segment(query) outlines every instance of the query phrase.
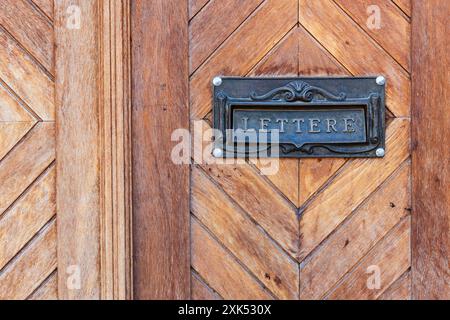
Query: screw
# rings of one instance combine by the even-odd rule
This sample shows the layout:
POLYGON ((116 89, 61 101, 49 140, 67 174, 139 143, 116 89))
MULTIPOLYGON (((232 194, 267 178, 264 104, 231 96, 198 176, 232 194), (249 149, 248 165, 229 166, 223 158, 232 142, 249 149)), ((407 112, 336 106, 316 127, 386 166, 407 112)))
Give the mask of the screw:
POLYGON ((221 85, 222 85, 223 81, 221 77, 215 77, 213 80, 213 85, 217 87, 221 85))
POLYGON ((384 85, 385 85, 386 81, 385 77, 383 76, 378 76, 376 79, 376 83, 381 86, 384 85))
POLYGON ((378 148, 376 151, 376 155, 379 157, 384 157, 385 155, 385 149, 383 148, 378 148))
POLYGON ((213 151, 213 156, 216 158, 222 158, 223 156, 223 150, 219 148, 215 148, 213 151))

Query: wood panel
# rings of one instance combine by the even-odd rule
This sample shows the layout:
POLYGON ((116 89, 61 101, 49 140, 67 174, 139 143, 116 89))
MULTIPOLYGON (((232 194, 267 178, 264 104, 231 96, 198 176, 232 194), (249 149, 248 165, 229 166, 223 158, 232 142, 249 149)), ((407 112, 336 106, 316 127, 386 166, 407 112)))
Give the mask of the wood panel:
POLYGON ((212 94, 210 89, 212 78, 220 74, 237 75, 244 75, 248 73, 258 61, 264 57, 274 44, 281 40, 286 33, 295 26, 297 19, 296 11, 291 9, 296 8, 297 4, 296 0, 277 1, 271 0, 267 0, 259 7, 257 11, 246 20, 211 57, 208 61, 192 75, 190 84, 191 102, 191 118, 196 119, 202 119, 211 109, 212 94))
POLYGON ((350 17, 380 45, 406 70, 410 72, 410 35, 411 31, 409 22, 399 10, 394 3, 390 1, 380 0, 375 1, 371 0, 354 1, 348 0, 337 0, 336 2, 342 9, 348 13, 350 17), (370 10, 371 6, 375 6, 379 12, 379 26, 373 26, 368 23, 368 12, 371 14, 378 14, 370 10), (386 37, 387 30, 391 30, 395 28, 396 32, 390 33, 391 36, 386 37))
POLYGON ((388 181, 382 185, 380 189, 371 195, 367 202, 360 207, 356 211, 348 221, 327 239, 307 261, 302 264, 301 273, 302 284, 301 289, 301 298, 306 299, 317 299, 322 297, 353 266, 379 241, 407 215, 409 215, 410 201, 409 187, 410 179, 410 165, 405 163, 400 170, 390 177, 388 181))
POLYGON ((411 273, 412 272, 408 271, 390 286, 378 299, 381 300, 411 300, 411 273))
POLYGON ((0 221, 0 250, 1 254, 0 259, 0 269, 2 269, 16 254, 22 248, 31 240, 35 234, 41 230, 48 221, 56 214, 55 183, 55 167, 53 166, 40 177, 31 186, 26 194, 15 202, 8 211, 6 211, 0 221))
POLYGON ((389 151, 384 159, 376 161, 369 159, 360 159, 350 162, 320 195, 318 195, 306 209, 302 218, 300 227, 302 236, 300 258, 301 260, 308 255, 312 249, 322 242, 333 230, 341 224, 343 220, 387 178, 409 155, 409 121, 404 119, 397 119, 392 122, 387 131, 387 149, 389 151))
POLYGON ((0 77, 26 104, 29 108, 33 110, 35 114, 40 120, 51 121, 55 121, 54 94, 54 84, 51 78, 43 70, 22 48, 3 28, 0 28, 0 77))
POLYGON ((55 2, 56 50, 56 100, 58 107, 57 163, 58 257, 58 267, 64 271, 58 273, 59 299, 123 299, 131 297, 131 264, 129 172, 130 167, 129 140, 130 92, 129 75, 129 2, 120 0, 110 1, 62 1, 55 2), (77 5, 82 15, 82 22, 79 30, 66 27, 67 7, 77 5), (79 290, 69 288, 66 284, 70 273, 65 272, 74 268, 79 271, 81 285, 79 290))
POLYGON ((57 286, 55 281, 46 281, 50 277, 56 278, 56 239, 55 216, 56 212, 55 185, 55 150, 54 83, 52 74, 54 64, 53 47, 53 23, 30 1, 3 1, 0 11, 0 107, 0 206, 0 299, 16 299, 56 297, 57 286))
POLYGON ((412 116, 414 125, 412 130, 413 146, 413 222, 412 241, 413 251, 412 268, 413 298, 418 299, 450 299, 449 243, 450 197, 449 187, 450 181, 450 151, 442 137, 450 137, 450 116, 448 112, 448 102, 450 98, 448 67, 450 63, 448 52, 449 48, 448 43, 449 38, 448 15, 450 5, 449 1, 413 1, 413 41, 413 111, 412 116))
POLYGON ((192 249, 193 247, 192 264, 193 268, 197 271, 203 273, 208 270, 215 270, 218 272, 210 273, 206 273, 208 276, 205 280, 214 287, 219 294, 227 300, 234 299, 266 300, 271 298, 262 285, 257 281, 235 260, 206 232, 197 221, 193 220, 192 223, 192 249))
POLYGON ((134 257, 134 294, 137 299, 186 299, 190 297, 189 224, 189 167, 175 165, 170 158, 172 146, 171 137, 173 130, 180 128, 189 128, 188 89, 188 6, 187 1, 165 0, 155 1, 132 1, 132 32, 133 36, 132 59, 133 80, 132 78, 133 104, 132 118, 137 120, 133 122, 133 211, 134 257))
POLYGON ((190 25, 189 31, 190 53, 190 70, 192 74, 205 60, 234 30, 238 28, 241 23, 262 3, 262 0, 249 0, 245 1, 237 0, 221 0, 223 1, 212 0, 210 4, 200 12, 190 25), (228 17, 225 19, 218 19, 219 16, 228 17), (240 10, 235 10, 238 5, 240 10))
POLYGON ((191 290, 192 294, 191 296, 193 300, 222 300, 222 298, 205 283, 197 274, 193 273, 192 272, 191 281, 191 290))
POLYGON ((237 258, 245 264, 264 285, 281 298, 298 298, 298 289, 295 285, 298 281, 298 268, 296 263, 267 237, 242 211, 225 196, 218 187, 214 185, 200 169, 193 167, 192 178, 192 212, 237 258))
POLYGON ((99 56, 97 43, 98 29, 96 18, 99 10, 96 2, 76 1, 56 1, 56 9, 56 81, 58 121, 57 149, 58 155, 57 169, 58 251, 58 267, 63 271, 58 273, 59 297, 63 299, 100 299, 100 258, 98 253, 100 249, 100 173, 98 169, 100 152, 98 140, 99 134, 99 108, 98 91, 100 87, 99 80, 96 76, 96 69, 90 69, 98 62, 99 56), (79 32, 66 28, 66 10, 71 5, 78 5, 83 15, 83 23, 79 32), (66 284, 69 275, 66 271, 73 266, 80 270, 80 290, 70 290, 66 284), (73 72, 73 65, 77 65, 78 72, 73 72))
POLYGON ((385 76, 388 82, 387 91, 388 106, 393 113, 397 116, 409 116, 410 112, 410 103, 411 95, 409 75, 393 58, 361 30, 346 13, 331 0, 322 0, 314 2, 303 0, 299 0, 301 9, 299 15, 301 24, 334 56, 354 75, 381 74, 385 76), (372 58, 367 59, 368 55, 372 58))
POLYGON ((53 21, 54 13, 54 0, 32 0, 32 2, 36 4, 45 14, 51 21, 53 21))
POLYGON ((54 68, 54 39, 53 26, 39 11, 35 9, 29 1, 25 0, 4 0, 2 3, 2 10, 0 10, 0 24, 9 31, 16 40, 31 53, 31 56, 39 61, 49 72, 53 74, 54 68))
MULTIPOLYGON (((275 176, 263 176, 263 163, 255 159, 233 163, 220 164, 211 157, 210 134, 205 134, 203 143, 194 145, 192 180, 192 216, 215 242, 216 248, 229 254, 222 256, 223 263, 239 263, 242 268, 233 269, 236 277, 254 277, 276 298, 321 299, 366 299, 411 298, 403 276, 410 269, 409 216, 411 211, 410 192, 410 73, 410 20, 393 1, 375 1, 382 11, 382 30, 370 30, 366 24, 368 2, 355 3, 348 1, 265 1, 247 17, 243 11, 233 21, 242 21, 237 29, 227 23, 201 32, 199 26, 233 10, 226 6, 222 7, 212 0, 190 18, 191 53, 202 48, 204 62, 191 69, 190 86, 191 115, 193 132, 207 132, 211 108, 211 77, 218 75, 249 76, 385 75, 388 79, 387 103, 389 110, 387 154, 383 159, 283 159, 275 176), (381 289, 373 291, 368 289, 366 271, 372 262, 380 265, 384 278, 381 289), (266 279, 264 272, 269 269, 280 279, 278 287, 273 284, 273 273, 266 279), (299 286, 286 285, 287 280, 299 286), (212 31, 222 39, 213 38, 212 31), (295 265, 301 271, 298 276, 295 265), (204 118, 203 122, 193 121, 204 118)), ((195 269, 197 291, 206 293, 223 291, 226 281, 232 275, 210 265, 195 269)), ((192 252, 198 266, 208 263, 206 253, 193 246, 192 252)))
POLYGON ((410 217, 406 217, 381 241, 356 265, 354 269, 350 272, 341 280, 339 284, 327 297, 327 299, 338 299, 342 300, 357 299, 365 300, 372 299, 376 299, 397 279, 410 267, 410 217), (374 272, 379 272, 379 288, 375 281, 370 286, 368 285, 369 277, 374 272))
POLYGON ((47 278, 27 299, 30 300, 57 300, 58 295, 57 294, 57 275, 55 271, 54 273, 47 278))
POLYGON ((21 254, 4 269, 0 276, 0 299, 4 300, 7 299, 21 300, 25 299, 34 292, 34 291, 49 275, 53 273, 57 266, 56 249, 56 222, 53 220, 40 232, 36 235, 35 239, 28 244, 21 254))

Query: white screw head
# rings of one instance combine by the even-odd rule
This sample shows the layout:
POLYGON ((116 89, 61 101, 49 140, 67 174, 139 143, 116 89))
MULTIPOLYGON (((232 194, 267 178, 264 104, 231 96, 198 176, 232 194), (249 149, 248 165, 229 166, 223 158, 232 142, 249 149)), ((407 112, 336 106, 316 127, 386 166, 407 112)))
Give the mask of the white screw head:
POLYGON ((221 77, 215 77, 213 80, 213 85, 217 87, 221 85, 222 85, 223 81, 221 77))
POLYGON ((381 86, 384 85, 385 85, 386 81, 385 77, 383 76, 378 76, 376 79, 376 83, 381 86))
POLYGON ((222 158, 223 156, 223 150, 219 148, 215 148, 213 151, 213 156, 216 158, 222 158))
POLYGON ((384 157, 385 155, 385 149, 383 148, 378 148, 376 151, 376 155, 379 157, 384 157))

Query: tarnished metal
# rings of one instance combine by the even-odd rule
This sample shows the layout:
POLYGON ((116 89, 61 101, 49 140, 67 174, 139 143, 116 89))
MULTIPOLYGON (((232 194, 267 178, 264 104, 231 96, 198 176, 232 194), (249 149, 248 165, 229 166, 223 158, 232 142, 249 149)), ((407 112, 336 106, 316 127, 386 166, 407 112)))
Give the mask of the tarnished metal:
POLYGON ((221 77, 220 86, 214 85, 214 109, 213 116, 214 128, 219 130, 215 138, 215 149, 221 150, 220 157, 293 157, 297 158, 310 157, 380 157, 380 149, 385 150, 385 85, 380 85, 379 77, 346 78, 248 78, 221 77))

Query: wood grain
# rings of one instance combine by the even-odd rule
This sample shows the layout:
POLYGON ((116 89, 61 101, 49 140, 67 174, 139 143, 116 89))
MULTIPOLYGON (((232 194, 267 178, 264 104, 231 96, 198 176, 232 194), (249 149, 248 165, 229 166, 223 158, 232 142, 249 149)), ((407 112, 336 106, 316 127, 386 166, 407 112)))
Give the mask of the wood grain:
POLYGON ((131 45, 130 24, 130 0, 116 0, 114 1, 102 1, 102 44, 100 56, 102 61, 100 75, 103 79, 101 86, 103 90, 101 98, 100 118, 101 124, 101 142, 102 158, 101 162, 102 176, 101 198, 103 210, 101 217, 101 228, 102 298, 123 300, 132 298, 132 230, 131 177, 131 69, 130 63, 131 57, 130 49, 131 45))
POLYGON ((0 269, 2 269, 25 245, 56 213, 55 184, 55 167, 53 166, 38 179, 29 189, 7 212, 3 214, 0 220, 0 269))
POLYGON ((34 117, 29 113, 23 105, 19 102, 17 98, 12 96, 10 92, 5 88, 4 84, 0 82, 0 122, 31 122, 35 121, 34 117))
POLYGON ((301 279, 301 299, 319 299, 363 257, 382 238, 409 213, 410 203, 410 194, 409 189, 410 179, 410 167, 407 163, 377 191, 371 195, 367 202, 356 211, 349 220, 332 234, 302 266, 300 275, 301 279))
POLYGON ((57 275, 56 271, 51 275, 41 284, 40 287, 35 290, 27 299, 28 300, 36 300, 40 301, 49 300, 53 300, 51 301, 57 300, 58 295, 57 294, 57 275))
POLYGON ((297 29, 298 41, 299 41, 298 52, 298 65, 299 67, 298 72, 300 76, 347 76, 351 75, 334 57, 330 55, 314 37, 313 38, 304 27, 300 25, 297 29))
POLYGON ((191 289, 192 293, 191 295, 193 300, 222 300, 222 298, 203 281, 198 275, 193 272, 192 271, 191 282, 191 289))
POLYGON ((133 131, 133 187, 134 281, 134 293, 136 299, 190 299, 189 222, 189 166, 174 165, 170 157, 172 148, 171 135, 175 129, 189 128, 188 85, 188 16, 187 1, 167 0, 155 1, 132 1, 132 23, 133 45, 132 49, 133 131))
POLYGON ((58 114, 57 160, 58 262, 58 294, 61 299, 124 299, 131 296, 131 245, 130 188, 128 184, 130 173, 129 132, 130 114, 129 51, 129 1, 123 0, 86 2, 81 0, 75 1, 62 0, 55 3, 56 53, 56 78, 58 114), (66 28, 67 8, 72 5, 78 5, 82 14, 81 30, 66 28), (68 274, 67 267, 76 266, 80 268, 81 290, 72 290, 66 286, 68 274))
POLYGON ((409 21, 407 21, 402 13, 398 9, 394 3, 390 1, 380 0, 364 0, 360 1, 344 0, 336 0, 336 3, 351 16, 354 21, 364 30, 379 44, 404 68, 410 72, 410 46, 411 30, 409 21), (372 27, 368 22, 369 16, 374 14, 371 10, 367 11, 370 6, 378 6, 380 17, 380 24, 379 28, 372 27))
POLYGON ((54 140, 54 124, 50 123, 40 123, 30 132, 12 152, 9 156, 4 159, 0 164, 0 181, 3 181, 0 185, 0 212, 3 213, 23 192, 55 159, 54 140))
POLYGON ((411 4, 412 0, 393 0, 394 3, 409 17, 411 17, 411 4))
POLYGON ((21 48, 16 41, 11 38, 1 27, 0 30, 0 77, 42 120, 49 121, 55 121, 54 93, 54 83, 35 61, 21 48))
POLYGON ((387 156, 383 159, 354 159, 325 190, 317 196, 314 200, 306 209, 300 222, 301 242, 300 255, 299 259, 303 259, 361 203, 409 156, 409 132, 410 128, 408 119, 395 119, 387 129, 387 156))
POLYGON ((223 298, 228 300, 233 299, 265 300, 272 298, 257 281, 243 269, 241 265, 235 261, 233 257, 222 248, 206 231, 194 218, 191 223, 192 229, 192 266, 198 272, 205 275, 205 279, 212 288, 220 294, 223 298), (214 272, 207 272, 210 270, 214 270, 214 272))
POLYGON ((239 26, 262 2, 262 0, 248 0, 244 1, 240 0, 214 0, 206 7, 193 19, 189 25, 189 49, 190 73, 193 73, 218 46, 232 33, 236 30, 239 26), (226 19, 221 19, 217 17, 226 17, 226 19), (239 10, 235 9, 239 6, 239 10))
POLYGON ((450 115, 448 111, 448 103, 450 99, 450 94, 448 66, 450 65, 449 50, 449 36, 448 13, 450 9, 450 1, 413 1, 412 33, 413 67, 413 105, 412 120, 414 124, 412 131, 413 195, 412 268, 412 290, 414 299, 450 299, 450 273, 449 264, 450 242, 449 232, 450 216, 450 194, 449 190, 450 180, 450 151, 443 139, 450 136, 450 115))
POLYGON ((2 160, 16 145, 29 131, 35 124, 32 122, 0 122, 0 160, 2 160))
POLYGON ((397 279, 410 267, 410 217, 406 217, 382 240, 374 247, 368 255, 364 257, 356 267, 348 274, 343 278, 338 287, 327 296, 327 299, 352 300, 369 300, 376 299, 397 279), (370 266, 375 266, 379 268, 380 274, 380 288, 369 288, 368 283, 369 277, 375 275, 370 266))
POLYGON ((297 22, 297 14, 293 8, 296 8, 296 0, 289 0, 281 1, 267 0, 256 11, 211 57, 202 67, 197 70, 191 78, 190 86, 191 100, 191 118, 196 119, 202 119, 211 109, 212 98, 211 87, 211 82, 214 76, 223 74, 227 75, 242 76, 248 73, 270 50, 297 22))
POLYGON ((299 12, 300 22, 316 39, 320 39, 320 43, 354 75, 382 74, 387 78, 387 104, 390 110, 397 116, 409 116, 410 112, 411 90, 409 76, 407 72, 395 62, 395 60, 391 57, 362 30, 331 0, 315 1, 299 0, 301 9, 299 12))
POLYGON ((329 159, 301 159, 299 169, 299 207, 305 204, 305 202, 329 180, 346 162, 346 160, 341 158, 339 159, 327 158, 329 159))
POLYGON ((24 250, 21 254, 4 269, 0 275, 0 299, 5 300, 24 300, 37 289, 37 288, 49 275, 53 273, 57 265, 56 250, 56 224, 54 220, 46 226, 24 250))
POLYGON ((27 0, 2 0, 2 10, 0 10, 0 23, 9 33, 13 35, 15 39, 31 53, 33 57, 37 59, 50 73, 54 73, 54 38, 53 27, 48 20, 41 15, 27 0))
POLYGON ((188 0, 188 4, 189 8, 188 7, 189 15, 189 19, 190 19, 196 15, 210 0, 188 0))
POLYGON ((411 273, 412 272, 408 271, 392 284, 389 288, 385 290, 381 296, 379 296, 378 300, 411 300, 411 273))
POLYGON ((262 179, 253 168, 246 164, 242 165, 211 165, 203 167, 206 172, 220 185, 223 190, 259 224, 288 252, 295 257, 298 251, 298 225, 295 208, 287 202, 285 198, 274 192, 272 186, 262 179))
POLYGON ((101 295, 100 290, 100 259, 99 255, 100 245, 100 187, 99 100, 100 84, 96 67, 99 61, 98 42, 98 6, 96 2, 62 0, 55 3, 56 47, 56 98, 59 128, 57 138, 57 151, 58 155, 57 168, 58 254, 58 293, 60 299, 99 299, 101 295), (66 28, 66 13, 68 6, 76 4, 84 15, 80 30, 76 31, 66 28), (67 271, 70 266, 77 266, 80 270, 81 290, 70 290, 66 284, 68 275, 67 271), (73 72, 75 65, 78 72, 73 72))
POLYGON ((50 20, 53 20, 54 14, 54 1, 56 0, 32 0, 47 16, 50 20))
POLYGON ((296 58, 299 49, 298 28, 294 28, 278 43, 267 53, 265 57, 258 62, 248 74, 248 76, 298 76, 298 66, 299 62, 296 58))
POLYGON ((192 212, 227 248, 253 272, 258 279, 278 297, 286 299, 294 299, 298 297, 298 287, 294 284, 298 283, 298 268, 295 262, 288 257, 279 247, 275 246, 271 240, 236 206, 230 200, 218 187, 214 185, 200 169, 194 167, 192 171, 192 212))

